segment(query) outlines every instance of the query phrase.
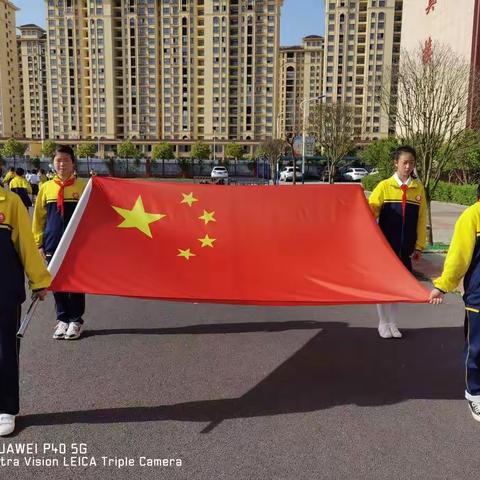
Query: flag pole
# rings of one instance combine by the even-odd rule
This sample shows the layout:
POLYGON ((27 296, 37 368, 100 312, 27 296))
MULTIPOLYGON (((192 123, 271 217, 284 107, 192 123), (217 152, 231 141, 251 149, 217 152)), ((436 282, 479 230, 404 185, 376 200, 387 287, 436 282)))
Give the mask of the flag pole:
POLYGON ((39 297, 35 297, 32 301, 25 315, 23 320, 17 333, 17 338, 23 338, 25 332, 35 311, 39 301, 39 297))

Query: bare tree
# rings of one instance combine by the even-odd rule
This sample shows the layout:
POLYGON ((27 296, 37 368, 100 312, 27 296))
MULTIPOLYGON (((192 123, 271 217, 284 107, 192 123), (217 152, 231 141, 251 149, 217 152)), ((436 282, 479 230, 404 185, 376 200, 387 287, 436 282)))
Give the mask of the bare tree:
POLYGON ((344 158, 353 148, 353 128, 354 110, 351 105, 337 101, 334 103, 323 103, 315 105, 312 109, 309 118, 309 133, 315 137, 317 147, 322 153, 326 157, 329 183, 334 183, 334 178, 335 172, 338 162, 344 158))
POLYGON ((261 144, 257 147, 256 154, 257 158, 259 157, 263 157, 267 158, 270 166, 270 176, 274 183, 276 182, 276 173, 278 162, 281 157, 285 151, 285 141, 281 139, 267 139, 261 144))
POLYGON ((291 131, 285 133, 284 140, 285 146, 290 152, 292 157, 292 161, 294 169, 294 173, 292 179, 293 186, 296 182, 296 165, 297 159, 295 150, 294 146, 295 140, 299 133, 298 127, 294 127, 291 131))
MULTIPOLYGON (((432 44, 430 38, 424 45, 413 51, 402 51, 400 63, 397 69, 392 71, 392 92, 387 85, 382 92, 382 106, 389 116, 391 121, 396 123, 397 133, 404 143, 408 143, 416 148, 418 157, 417 168, 419 176, 425 187, 427 200, 429 224, 431 225, 431 215, 430 204, 433 193, 447 165, 459 150, 464 150, 469 137, 465 133, 467 125, 467 113, 471 113, 472 119, 478 118, 478 110, 474 113, 468 106, 477 105, 469 91, 472 75, 469 63, 455 53, 447 46, 440 44, 432 44)), ((430 228, 428 242, 433 243, 433 235, 430 228)))

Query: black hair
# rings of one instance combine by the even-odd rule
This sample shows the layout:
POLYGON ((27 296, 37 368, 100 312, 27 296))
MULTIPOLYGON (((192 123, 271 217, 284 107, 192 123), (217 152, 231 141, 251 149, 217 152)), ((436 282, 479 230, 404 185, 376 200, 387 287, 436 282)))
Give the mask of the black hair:
POLYGON ((14 172, 15 172, 15 167, 11 167, 10 166, 9 171, 14 172))
POLYGON ((63 153, 68 154, 71 158, 73 163, 77 162, 76 161, 74 150, 69 146, 67 145, 57 145, 55 149, 55 155, 58 153, 63 153))
POLYGON ((411 154, 416 162, 417 158, 416 150, 412 147, 408 145, 402 145, 404 146, 400 146, 393 151, 392 154, 392 160, 394 161, 398 161, 401 155, 406 153, 407 154, 411 154))
POLYGON ((21 176, 23 176, 25 172, 23 168, 17 168, 15 171, 16 175, 21 176))
POLYGON ((477 188, 477 199, 480 200, 480 183, 477 188))

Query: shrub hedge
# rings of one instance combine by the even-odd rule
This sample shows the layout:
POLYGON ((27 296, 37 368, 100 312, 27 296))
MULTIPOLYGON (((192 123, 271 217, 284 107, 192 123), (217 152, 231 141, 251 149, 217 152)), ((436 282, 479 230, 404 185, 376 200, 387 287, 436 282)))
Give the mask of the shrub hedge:
MULTIPOLYGON (((445 182, 439 182, 434 192, 432 200, 463 205, 471 205, 475 203, 477 199, 476 195, 477 189, 477 185, 473 185, 469 184, 465 185, 458 185, 445 182)), ((367 175, 362 180, 362 184, 365 190, 372 191, 375 187, 382 179, 378 173, 374 175, 367 175)))

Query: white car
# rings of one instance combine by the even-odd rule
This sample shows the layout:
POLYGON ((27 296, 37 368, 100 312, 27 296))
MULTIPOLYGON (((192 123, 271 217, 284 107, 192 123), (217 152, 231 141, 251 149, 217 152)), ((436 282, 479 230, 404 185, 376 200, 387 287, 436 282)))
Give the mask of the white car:
POLYGON ((344 172, 343 176, 345 180, 350 181, 360 181, 364 176, 368 175, 368 173, 366 169, 362 168, 356 168, 350 167, 344 172))
MULTIPOLYGON (((293 166, 286 166, 280 173, 280 180, 283 181, 291 181, 293 180, 293 176, 294 168, 293 166)), ((296 179, 301 179, 302 175, 301 171, 297 166, 295 174, 296 179)))
POLYGON ((225 166, 214 166, 211 172, 211 178, 214 179, 227 179, 228 177, 228 172, 225 166))

